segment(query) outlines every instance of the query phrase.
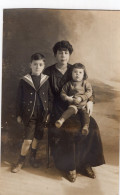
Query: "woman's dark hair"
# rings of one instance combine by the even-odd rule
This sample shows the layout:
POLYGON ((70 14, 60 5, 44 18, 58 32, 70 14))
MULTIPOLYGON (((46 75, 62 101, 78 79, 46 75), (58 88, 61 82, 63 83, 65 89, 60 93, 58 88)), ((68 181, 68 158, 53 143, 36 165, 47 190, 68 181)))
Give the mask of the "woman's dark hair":
POLYGON ((43 54, 39 53, 36 53, 32 55, 31 58, 31 62, 34 60, 41 60, 42 59, 45 63, 45 58, 43 54))
POLYGON ((70 54, 71 55, 73 51, 73 48, 71 44, 67 41, 62 40, 62 41, 56 43, 53 48, 54 55, 56 56, 58 50, 63 51, 61 50, 65 51, 63 50, 68 50, 70 54))
POLYGON ((73 64, 72 68, 72 72, 75 68, 79 69, 83 69, 84 71, 84 75, 83 79, 86 80, 88 77, 85 66, 83 64, 79 63, 74 63, 76 64, 73 64))

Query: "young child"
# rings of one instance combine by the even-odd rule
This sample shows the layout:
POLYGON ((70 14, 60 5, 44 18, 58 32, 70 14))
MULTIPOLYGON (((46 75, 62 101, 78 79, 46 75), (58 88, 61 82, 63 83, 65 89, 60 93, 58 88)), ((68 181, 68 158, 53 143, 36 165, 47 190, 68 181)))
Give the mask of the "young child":
POLYGON ((50 78, 42 73, 45 67, 45 58, 42 54, 38 53, 36 53, 31 56, 31 64, 30 62, 31 73, 24 76, 23 77, 20 81, 18 89, 17 100, 17 122, 20 123, 24 123, 25 137, 22 145, 21 152, 19 159, 15 167, 13 167, 11 171, 14 173, 18 172, 22 168, 27 154, 31 144, 32 142, 31 155, 31 163, 34 164, 35 160, 37 145, 38 145, 38 141, 42 139, 44 126, 49 114, 52 110, 52 104, 53 98, 49 84, 48 78, 50 78))
POLYGON ((86 80, 88 76, 87 75, 85 68, 85 66, 79 63, 77 63, 73 65, 72 74, 72 80, 67 82, 63 87, 61 93, 61 97, 64 101, 68 101, 69 105, 67 110, 63 113, 59 120, 56 121, 55 126, 58 128, 60 128, 65 121, 67 119, 73 115, 73 114, 77 114, 77 112, 79 112, 81 117, 83 127, 82 128, 82 133, 83 135, 87 135, 89 132, 88 127, 89 129, 89 123, 90 121, 89 116, 86 109, 86 105, 88 100, 92 95, 92 88, 90 83, 86 80))

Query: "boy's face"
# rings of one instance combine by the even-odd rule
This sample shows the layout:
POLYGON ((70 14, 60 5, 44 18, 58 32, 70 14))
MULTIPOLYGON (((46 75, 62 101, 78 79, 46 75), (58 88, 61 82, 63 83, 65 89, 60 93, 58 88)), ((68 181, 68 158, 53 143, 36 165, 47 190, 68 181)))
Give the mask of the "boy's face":
POLYGON ((57 50, 56 56, 55 56, 57 61, 59 64, 63 65, 68 63, 70 57, 70 53, 69 53, 68 49, 66 50, 57 50))
POLYGON ((30 67, 32 71, 32 75, 36 75, 37 76, 41 74, 45 66, 45 64, 43 60, 41 59, 39 60, 33 60, 30 65, 30 67))
POLYGON ((72 72, 72 77, 74 81, 82 81, 84 76, 84 69, 74 68, 72 72))

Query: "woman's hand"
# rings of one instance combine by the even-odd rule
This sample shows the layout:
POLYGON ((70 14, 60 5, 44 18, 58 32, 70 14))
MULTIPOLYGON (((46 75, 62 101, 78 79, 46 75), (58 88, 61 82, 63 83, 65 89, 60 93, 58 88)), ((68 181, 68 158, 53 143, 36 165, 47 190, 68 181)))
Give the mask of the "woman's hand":
POLYGON ((92 101, 88 101, 87 104, 87 112, 89 115, 90 117, 92 115, 93 109, 93 102, 92 101))
POLYGON ((20 124, 22 124, 22 120, 21 116, 18 116, 17 118, 17 122, 20 124))

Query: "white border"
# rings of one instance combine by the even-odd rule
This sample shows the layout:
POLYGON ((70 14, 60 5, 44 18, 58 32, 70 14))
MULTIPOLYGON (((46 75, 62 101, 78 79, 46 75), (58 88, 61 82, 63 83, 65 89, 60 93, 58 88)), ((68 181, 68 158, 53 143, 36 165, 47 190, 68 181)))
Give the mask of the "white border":
POLYGON ((67 9, 100 9, 115 10, 119 10, 120 8, 120 1, 118 0, 59 0, 61 1, 53 0, 28 0, 24 1, 24 0, 19 1, 13 0, 2 0, 0 3, 0 9, 19 8, 44 8, 67 9))
MULTIPOLYGON (((2 51, 3 33, 3 9, 20 8, 44 8, 63 9, 87 9, 108 10, 120 10, 120 0, 58 0, 60 1, 54 0, 25 0, 16 1, 18 0, 3 0, 1 1, 0 2, 0 51, 2 51)), ((0 78, 2 78, 2 52, 0 52, 0 60, 1 64, 0 73, 0 78)), ((2 83, 2 79, 0 79, 0 90, 2 89, 1 87, 2 83)), ((1 133, 0 135, 0 151, 1 149, 1 133)), ((1 117, 1 102, 0 104, 0 119, 1 117)), ((0 103, 1 101, 1 92, 0 94, 0 103)), ((119 163, 120 161, 120 155, 119 157, 119 163)), ((120 173, 119 175, 119 181, 120 179, 120 173)), ((120 187, 119 189, 119 195, 120 193, 120 187)), ((0 153, 1 155, 1 150, 0 153)), ((1 119, 0 121, 1 123, 1 119)))

